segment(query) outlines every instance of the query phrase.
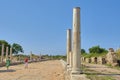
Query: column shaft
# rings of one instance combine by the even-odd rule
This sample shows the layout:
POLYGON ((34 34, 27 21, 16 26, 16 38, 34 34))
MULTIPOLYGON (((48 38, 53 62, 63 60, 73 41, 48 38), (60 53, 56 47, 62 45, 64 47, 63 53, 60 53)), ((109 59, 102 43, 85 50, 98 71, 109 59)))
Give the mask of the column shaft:
POLYGON ((70 66, 72 69, 73 63, 73 56, 72 51, 69 52, 70 56, 70 66))
POLYGON ((3 62, 4 56, 4 44, 2 44, 1 56, 1 62, 3 62))
POLYGON ((32 50, 30 53, 30 61, 32 61, 32 50))
POLYGON ((12 46, 10 49, 10 59, 12 63, 12 46))
POLYGON ((70 58, 71 46, 71 29, 68 29, 67 32, 67 64, 70 64, 70 58))
POLYGON ((8 47, 6 47, 6 61, 8 58, 8 47))
POLYGON ((80 38, 80 9, 81 8, 77 7, 73 9, 73 62, 72 73, 75 74, 80 74, 81 72, 81 68, 80 70, 81 66, 81 58, 80 60, 81 52, 81 48, 80 43, 81 45, 80 41, 81 43, 80 38))

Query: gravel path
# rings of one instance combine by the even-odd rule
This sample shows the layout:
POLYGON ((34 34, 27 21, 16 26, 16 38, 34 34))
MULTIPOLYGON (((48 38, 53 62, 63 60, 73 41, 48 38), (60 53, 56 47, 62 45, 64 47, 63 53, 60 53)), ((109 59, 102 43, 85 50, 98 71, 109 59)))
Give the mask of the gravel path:
POLYGON ((0 80, 64 80, 64 72, 61 64, 60 61, 56 60, 54 61, 46 61, 42 62, 32 63, 29 64, 29 68, 28 69, 24 69, 24 65, 22 64, 20 65, 10 66, 10 69, 7 71, 5 67, 1 67, 0 70, 0 80))

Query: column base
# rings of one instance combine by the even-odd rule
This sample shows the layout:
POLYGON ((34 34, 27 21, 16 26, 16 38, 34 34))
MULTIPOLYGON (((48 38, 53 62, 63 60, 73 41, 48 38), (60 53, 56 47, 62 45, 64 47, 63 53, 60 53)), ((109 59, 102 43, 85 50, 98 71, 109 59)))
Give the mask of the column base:
POLYGON ((70 65, 67 65, 67 70, 68 72, 70 68, 71 69, 70 65))
POLYGON ((67 71, 72 71, 72 67, 70 65, 68 68, 67 66, 67 71))
POLYGON ((79 69, 72 69, 71 74, 83 74, 83 71, 79 69))
POLYGON ((73 74, 72 73, 71 78, 70 80, 91 80, 87 78, 85 74, 77 75, 73 74))
POLYGON ((81 71, 71 71, 71 74, 83 74, 83 72, 81 71))

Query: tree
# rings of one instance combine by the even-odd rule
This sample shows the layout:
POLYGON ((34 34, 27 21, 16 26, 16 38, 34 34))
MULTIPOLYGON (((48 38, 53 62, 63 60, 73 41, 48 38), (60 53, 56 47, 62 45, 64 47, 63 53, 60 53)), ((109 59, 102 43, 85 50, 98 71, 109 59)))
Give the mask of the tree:
POLYGON ((86 53, 85 49, 81 49, 81 54, 82 54, 86 53))
POLYGON ((13 51, 13 54, 18 54, 20 52, 24 52, 22 46, 16 43, 13 43, 12 47, 13 51))
POLYGON ((89 48, 89 52, 92 53, 106 53, 108 51, 106 49, 102 48, 99 47, 101 46, 94 46, 91 48, 89 48))

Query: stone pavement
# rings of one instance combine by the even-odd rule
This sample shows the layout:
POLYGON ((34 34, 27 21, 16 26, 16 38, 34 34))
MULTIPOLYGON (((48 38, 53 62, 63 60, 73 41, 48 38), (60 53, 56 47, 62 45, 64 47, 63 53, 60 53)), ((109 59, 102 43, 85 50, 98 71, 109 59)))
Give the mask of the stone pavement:
POLYGON ((5 67, 0 67, 0 80, 64 80, 64 71, 62 66, 60 62, 61 61, 56 60, 54 61, 46 61, 34 63, 30 63, 29 66, 29 68, 28 69, 24 69, 24 64, 17 65, 11 66, 10 65, 10 70, 7 71, 5 67))

